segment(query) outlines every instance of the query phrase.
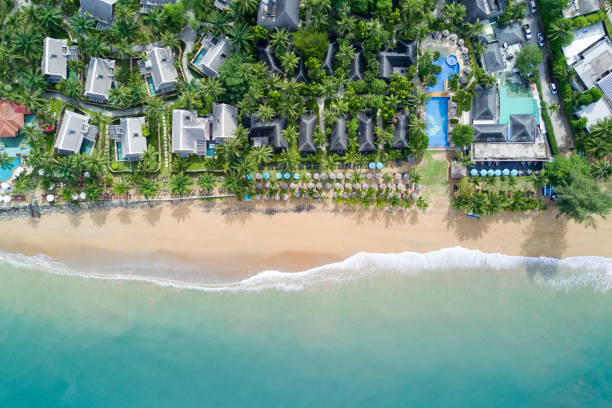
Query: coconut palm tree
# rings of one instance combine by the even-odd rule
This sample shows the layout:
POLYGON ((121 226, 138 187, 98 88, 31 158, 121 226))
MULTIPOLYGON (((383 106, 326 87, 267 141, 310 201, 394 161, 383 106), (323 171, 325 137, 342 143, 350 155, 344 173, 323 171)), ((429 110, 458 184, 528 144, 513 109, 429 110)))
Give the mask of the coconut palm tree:
POLYGON ((11 42, 12 48, 15 53, 27 61, 31 61, 38 58, 42 50, 42 45, 43 39, 40 32, 31 27, 21 27, 16 35, 12 37, 11 42))
POLYGON ((70 78, 62 82, 63 86, 63 90, 64 94, 74 99, 79 99, 84 92, 84 88, 82 84, 78 80, 73 78, 70 78))
POLYGON ((236 12, 240 15, 245 15, 254 13, 257 10, 259 3, 257 0, 234 0, 231 4, 231 9, 236 12))
POLYGON ((347 41, 339 41, 338 46, 338 51, 336 54, 336 60, 339 66, 343 68, 347 68, 351 63, 354 59, 355 49, 351 43, 347 41))
POLYGON ((120 106, 125 106, 129 104, 132 99, 128 93, 127 88, 123 87, 117 87, 115 88, 111 88, 109 92, 109 103, 120 106))
POLYGON ((463 21, 465 17, 466 10, 465 5, 458 2, 450 2, 444 4, 443 9, 443 15, 447 22, 451 23, 454 25, 460 25, 463 21))
POLYGON ((594 178, 603 180, 608 181, 612 175, 612 165, 608 160, 603 159, 598 161, 594 163, 590 166, 590 170, 591 174, 594 178))
POLYGON ((163 18, 163 12, 161 7, 154 7, 150 9, 144 14, 143 19, 144 23, 156 29, 157 29, 161 26, 163 18))
POLYGON ((183 174, 183 171, 171 177, 170 188, 173 194, 178 195, 184 195, 188 193, 192 184, 192 180, 188 177, 183 174))
POLYGON ((160 118, 163 113, 164 109, 164 100, 157 98, 148 98, 145 103, 145 115, 148 123, 157 126, 159 122, 160 118))
POLYGON ((191 89, 185 89, 181 95, 180 99, 182 104, 185 109, 190 110, 197 110, 202 108, 203 104, 201 96, 197 90, 191 89))
POLYGON ((466 29, 466 33, 469 37, 474 38, 476 37, 483 32, 484 28, 484 24, 480 22, 481 21, 477 18, 474 23, 466 23, 465 25, 466 29))
POLYGON ((215 77, 211 77, 204 80, 202 80, 202 89, 203 93, 209 97, 214 101, 217 101, 221 96, 225 94, 226 91, 221 80, 215 77))
POLYGON ((57 7, 52 7, 46 6, 36 8, 37 18, 37 22, 47 31, 52 31, 56 28, 60 27, 62 23, 62 18, 63 16, 61 10, 57 7))
POLYGON ((299 163, 299 154, 296 150, 292 149, 288 149, 281 152, 280 157, 279 159, 281 163, 287 165, 288 169, 293 169, 297 167, 297 163, 299 163))
MULTIPOLYGON (((250 45, 250 41, 252 37, 249 26, 247 24, 240 22, 241 23, 236 23, 228 29, 228 34, 232 43, 239 50, 244 51, 248 50, 250 45)), ((249 0, 239 0, 242 1, 251 1, 249 0)))
POLYGON ((204 173, 198 177, 198 184, 200 188, 208 193, 214 190, 217 184, 217 180, 215 176, 211 173, 204 173))
POLYGON ((45 78, 45 76, 41 73, 40 68, 30 67, 29 69, 21 73, 19 80, 24 86, 31 90, 46 89, 48 83, 45 78))
POLYGON ((118 181, 120 182, 115 183, 113 187, 113 191, 115 195, 122 196, 126 196, 129 191, 129 187, 128 183, 123 181, 118 181))
POLYGON ((272 120, 275 116, 276 115, 273 108, 265 103, 261 105, 260 105, 258 109, 257 110, 257 117, 263 122, 268 122, 272 120))
POLYGON ((172 33, 168 31, 167 31, 161 34, 161 42, 164 47, 168 47, 174 50, 178 49, 180 45, 180 41, 175 34, 172 33))
POLYGON ((573 30, 572 21, 568 19, 558 19, 550 24, 548 28, 548 34, 549 38, 553 41, 559 40, 563 45, 569 44, 573 39, 573 30))
POLYGON ((154 168, 158 163, 158 159, 159 153, 155 148, 153 145, 149 145, 143 154, 142 161, 146 169, 150 171, 154 169, 154 168))
POLYGON ((425 132, 425 131, 427 127, 427 123, 425 119, 421 117, 422 118, 415 116, 417 115, 410 115, 409 125, 411 133, 412 132, 425 132))
POLYGON ((299 64, 300 58, 292 51, 287 51, 280 55, 279 59, 282 67, 287 77, 293 76, 294 73, 299 64))
POLYGON ((142 182, 139 186, 139 190, 142 195, 147 199, 154 196, 159 192, 160 188, 159 184, 151 180, 146 179, 142 181, 142 182))
POLYGON ((296 145, 299 133, 295 125, 291 125, 286 127, 286 129, 282 130, 282 133, 289 146, 294 146, 296 145))
POLYGON ((250 150, 249 155, 252 156, 257 166, 266 164, 270 162, 273 154, 273 149, 269 146, 257 146, 250 150))
POLYGON ((95 22, 87 12, 82 14, 78 13, 73 16, 69 18, 69 24, 72 31, 76 36, 80 37, 89 32, 93 27, 95 22))
POLYGON ((89 57, 104 56, 109 53, 109 49, 98 35, 90 35, 85 41, 83 48, 85 52, 89 57))
POLYGON ((282 28, 283 29, 276 29, 270 36, 270 44, 274 49, 276 51, 282 53, 286 51, 290 41, 290 33, 286 29, 282 28))
POLYGON ((415 89, 415 91, 408 96, 408 101, 407 101, 409 105, 410 106, 416 109, 420 109, 424 107, 427 101, 429 100, 430 96, 428 93, 420 91, 419 89, 415 89))
POLYGON ((1 169, 6 170, 12 168, 12 164, 13 158, 9 157, 8 153, 6 152, 0 152, 0 167, 1 169))

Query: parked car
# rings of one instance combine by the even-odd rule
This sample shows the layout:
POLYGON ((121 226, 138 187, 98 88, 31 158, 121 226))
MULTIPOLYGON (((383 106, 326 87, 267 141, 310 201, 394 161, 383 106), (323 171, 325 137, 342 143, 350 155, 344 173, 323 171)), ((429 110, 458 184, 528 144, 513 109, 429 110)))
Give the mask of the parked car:
POLYGON ((524 34, 527 40, 531 39, 532 37, 532 33, 529 24, 524 24, 522 28, 523 28, 524 34))
POLYGON ((536 4, 535 0, 530 0, 530 3, 531 13, 534 14, 536 13, 536 4))
POLYGON ((538 33, 537 36, 539 46, 542 47, 544 46, 544 34, 542 33, 538 33))
POLYGON ((550 89, 552 93, 553 94, 557 94, 557 89, 556 85, 552 82, 550 84, 550 89))

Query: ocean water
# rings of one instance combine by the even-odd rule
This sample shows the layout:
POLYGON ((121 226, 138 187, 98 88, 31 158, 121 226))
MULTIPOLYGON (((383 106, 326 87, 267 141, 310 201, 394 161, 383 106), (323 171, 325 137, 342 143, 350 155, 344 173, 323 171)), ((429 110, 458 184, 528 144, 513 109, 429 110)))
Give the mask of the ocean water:
POLYGON ((45 258, 0 254, 0 407, 200 407, 204 406, 307 407, 323 406, 504 407, 611 407, 612 395, 612 259, 589 257, 558 260, 511 257, 455 248, 424 254, 358 254, 341 263, 294 274, 267 271, 240 282, 210 286, 122 276, 98 275, 92 278, 45 258))

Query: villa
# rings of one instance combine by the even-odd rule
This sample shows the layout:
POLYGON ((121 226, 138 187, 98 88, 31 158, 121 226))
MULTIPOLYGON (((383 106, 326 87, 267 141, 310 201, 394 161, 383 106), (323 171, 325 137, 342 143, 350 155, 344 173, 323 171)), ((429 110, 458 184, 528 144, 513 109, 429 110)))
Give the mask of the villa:
POLYGON ((147 149, 147 143, 146 138, 143 133, 143 129, 145 125, 145 117, 133 117, 131 118, 120 118, 120 125, 113 125, 109 126, 109 133, 110 139, 115 141, 118 160, 137 161, 142 160, 144 154, 147 149))
POLYGON ((504 48, 508 46, 519 44, 521 45, 525 43, 525 41, 520 24, 518 22, 514 22, 503 26, 495 26, 494 31, 497 42, 504 48))
POLYGON ((279 75, 283 75, 284 71, 280 67, 280 65, 277 60, 274 54, 272 47, 268 44, 266 47, 258 46, 256 50, 258 54, 259 59, 263 61, 269 67, 269 71, 279 75))
POLYGON ((330 76, 334 74, 335 56, 338 50, 338 46, 337 41, 332 41, 327 47, 324 58, 323 63, 321 68, 325 70, 326 74, 330 76))
POLYGON ((344 154, 348 148, 347 127, 347 120, 344 116, 339 118, 337 118, 333 125, 331 133, 330 138, 329 150, 340 155, 344 154))
POLYGON ((599 121, 604 119, 608 117, 612 117, 612 110, 609 105, 604 98, 602 98, 597 101, 590 104, 582 107, 576 111, 575 115, 579 118, 587 117, 587 131, 599 121))
POLYGON ((155 47, 147 53, 147 60, 138 62, 139 70, 140 74, 145 76, 148 86, 149 91, 151 95, 166 94, 175 90, 178 76, 177 70, 174 65, 174 54, 170 48, 165 48, 155 47))
POLYGON ((109 91, 114 85, 114 77, 115 61, 111 60, 94 57, 92 57, 89 63, 84 95, 88 98, 89 101, 99 103, 107 103, 109 98, 109 91))
POLYGON ((461 0, 461 2, 466 8, 466 18, 468 22, 473 23, 477 20, 483 21, 488 20, 503 14, 502 8, 497 0, 461 0))
POLYGON ((403 76, 409 67, 415 63, 416 59, 417 47, 416 42, 407 42, 399 40, 394 50, 390 51, 382 51, 378 53, 378 58, 380 69, 380 77, 386 79, 390 79, 391 75, 395 73, 403 76))
POLYGON ((298 150, 302 155, 312 154, 316 152, 316 148, 314 144, 314 132, 317 125, 317 116, 312 112, 310 112, 300 118, 299 125, 298 150))
POLYGON ((89 13, 94 19, 98 20, 97 29, 109 29, 113 22, 114 6, 118 0, 81 0, 81 13, 89 13))
POLYGON ((485 46, 485 50, 481 58, 481 62, 485 70, 491 73, 494 73, 507 70, 511 70, 514 66, 515 55, 519 52, 521 48, 525 43, 521 27, 519 23, 515 22, 504 26, 500 26, 492 24, 485 25, 485 32, 478 38, 485 46))
POLYGON ((162 7, 166 4, 171 3, 169 4, 173 4, 177 2, 177 0, 140 0, 141 5, 143 10, 147 11, 156 7, 162 7))
POLYGON ((270 146, 277 152, 284 150, 288 148, 288 144, 282 132, 287 127, 286 118, 282 117, 268 122, 262 122, 256 115, 252 115, 250 121, 250 126, 249 137, 251 140, 253 146, 270 146))
POLYGON ((605 85, 610 81, 609 77, 612 72, 612 47, 607 37, 600 40, 591 46, 586 50, 579 54, 578 59, 572 66, 576 73, 576 78, 579 86, 585 90, 598 86, 601 80, 605 85))
POLYGON ((271 31, 278 29, 285 28, 291 30, 297 29, 299 24, 299 0, 262 0, 260 3, 257 14, 257 24, 271 31))
POLYGON ((486 44, 484 53, 482 57, 482 64, 485 70, 491 73, 499 72, 505 70, 506 67, 505 62, 498 43, 496 42, 486 44))
POLYGON ((202 40, 202 47, 191 62, 192 64, 199 72, 208 77, 216 77, 226 58, 230 57, 231 51, 230 43, 221 37, 215 37, 209 32, 202 40))
POLYGON ((606 33, 602 21, 579 29, 573 32, 573 41, 569 44, 562 47, 562 50, 566 58, 568 66, 572 65, 580 59, 582 53, 590 48, 595 44, 606 37, 606 33))
POLYGON ((198 117, 196 111, 190 111, 182 109, 174 109, 172 116, 172 153, 179 154, 181 158, 186 158, 193 154, 200 156, 206 155, 207 143, 210 133, 210 122, 208 117, 198 117))
POLYGON ((12 138, 16 136, 21 128, 24 126, 24 106, 5 100, 1 100, 0 103, 0 138, 12 138))
POLYGON ((44 47, 41 65, 41 72, 50 83, 57 83, 61 80, 66 80, 68 77, 68 61, 78 59, 78 46, 68 46, 68 39, 54 39, 47 36, 44 41, 44 47))
MULTIPOLYGON (((90 116, 80 114, 70 111, 65 111, 61 125, 56 137, 54 147, 59 154, 66 155, 79 153, 83 150, 84 144, 88 144, 91 148, 95 143, 98 132, 98 127, 89 124, 90 116)), ((88 152, 86 147, 85 152, 88 152)))
POLYGON ((363 112, 357 115, 358 121, 358 127, 357 131, 359 148, 358 152, 367 154, 376 151, 376 147, 374 143, 374 121, 371 114, 367 112, 363 112))
POLYGON ((238 108, 234 106, 222 103, 215 103, 213 106, 213 112, 210 118, 212 123, 211 142, 216 145, 221 143, 230 138, 234 138, 235 136, 234 132, 238 125, 238 108))
POLYGON ((394 131, 394 138, 392 142, 391 147, 395 149, 403 149, 408 148, 409 123, 409 119, 410 113, 407 111, 402 111, 397 117, 395 126, 394 131))
POLYGON ((497 111, 499 111, 498 100, 499 98, 497 88, 495 85, 488 88, 484 88, 478 84, 476 87, 476 95, 473 102, 472 117, 472 122, 475 124, 497 123, 498 117, 497 111))
POLYGON ((349 66, 349 70, 348 81, 355 81, 363 79, 364 72, 366 63, 362 51, 355 52, 353 60, 349 66))
POLYGON ((598 0, 570 0, 562 11, 563 16, 566 18, 572 18, 591 13, 598 11, 600 8, 600 4, 598 0))

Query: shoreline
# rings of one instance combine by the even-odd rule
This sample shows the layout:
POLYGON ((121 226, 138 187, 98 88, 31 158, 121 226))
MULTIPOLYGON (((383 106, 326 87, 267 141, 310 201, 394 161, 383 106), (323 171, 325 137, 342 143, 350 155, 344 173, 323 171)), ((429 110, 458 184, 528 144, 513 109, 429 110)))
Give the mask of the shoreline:
POLYGON ((0 223, 4 232, 0 237, 0 251, 31 256, 44 254, 73 268, 79 268, 85 272, 118 273, 135 271, 138 276, 152 273, 154 277, 212 283, 241 280, 265 270, 296 272, 343 260, 359 252, 382 253, 417 252, 421 253, 458 246, 490 253, 536 257, 544 256, 558 259, 573 256, 595 256, 612 257, 609 239, 612 234, 612 220, 600 220, 597 229, 591 229, 556 217, 556 209, 549 209, 539 214, 507 214, 476 220, 450 208, 446 196, 433 196, 426 212, 401 209, 368 209, 340 206, 330 203, 294 202, 242 203, 232 200, 199 201, 172 203, 141 203, 113 208, 98 207, 93 211, 45 215, 41 218, 18 218, 0 223))

